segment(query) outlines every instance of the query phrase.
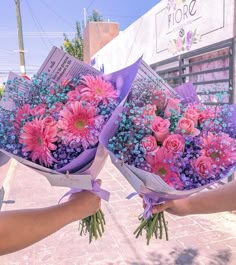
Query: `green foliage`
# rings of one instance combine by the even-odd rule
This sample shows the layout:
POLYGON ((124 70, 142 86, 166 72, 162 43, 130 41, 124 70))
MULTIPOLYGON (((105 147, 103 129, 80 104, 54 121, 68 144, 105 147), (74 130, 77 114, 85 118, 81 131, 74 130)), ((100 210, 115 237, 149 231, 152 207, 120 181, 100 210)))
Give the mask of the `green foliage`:
POLYGON ((88 16, 88 21, 100 22, 104 21, 103 17, 102 16, 97 10, 93 9, 92 14, 88 16))
POLYGON ((71 40, 70 41, 68 37, 65 33, 64 35, 64 39, 63 46, 62 45, 63 50, 82 61, 83 59, 83 37, 82 35, 80 22, 76 22, 76 32, 75 37, 71 40))
POLYGON ((0 99, 3 95, 4 91, 4 86, 2 85, 0 85, 0 99))
MULTIPOLYGON (((82 61, 83 61, 83 37, 81 27, 82 29, 80 22, 76 22, 76 33, 74 38, 70 40, 66 34, 64 34, 64 40, 63 45, 61 48, 66 52, 82 61)), ((92 12, 92 14, 88 16, 88 21, 92 21, 97 22, 104 21, 101 14, 97 11, 94 9, 92 12)))

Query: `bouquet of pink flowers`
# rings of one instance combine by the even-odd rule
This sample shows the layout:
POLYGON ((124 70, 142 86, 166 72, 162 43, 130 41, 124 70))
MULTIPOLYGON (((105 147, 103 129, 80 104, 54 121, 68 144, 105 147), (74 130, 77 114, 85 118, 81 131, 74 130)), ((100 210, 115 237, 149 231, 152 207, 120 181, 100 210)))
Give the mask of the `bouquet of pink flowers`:
POLYGON ((163 212, 153 215, 151 209, 153 205, 169 200, 183 198, 197 192, 223 178, 231 175, 236 167, 236 105, 228 105, 208 106, 201 104, 193 86, 187 83, 173 90, 160 79, 141 79, 135 81, 124 105, 117 108, 100 136, 100 141, 109 151, 113 163, 123 174, 138 193, 142 194, 146 205, 144 212, 139 218, 141 223, 134 233, 137 237, 145 231, 148 245, 152 236, 163 238, 163 228, 168 241, 167 225, 163 212))
MULTIPOLYGON (((46 73, 37 74, 30 82, 19 77, 15 77, 7 82, 6 94, 4 98, 0 110, 0 135, 1 139, 0 148, 3 153, 30 167, 35 169, 47 177, 53 185, 68 186, 72 188, 69 194, 85 189, 91 190, 104 199, 108 199, 108 193, 98 187, 95 180, 105 162, 106 154, 99 144, 99 136, 105 124, 109 119, 114 110, 127 94, 137 71, 139 60, 135 64, 107 76, 103 76, 87 65, 86 71, 77 72, 72 78, 69 74, 60 82, 55 82, 55 77, 46 73)), ((81 233, 89 232, 91 241, 93 237, 97 238, 104 230, 105 219, 100 209, 96 215, 82 220, 81 233)))

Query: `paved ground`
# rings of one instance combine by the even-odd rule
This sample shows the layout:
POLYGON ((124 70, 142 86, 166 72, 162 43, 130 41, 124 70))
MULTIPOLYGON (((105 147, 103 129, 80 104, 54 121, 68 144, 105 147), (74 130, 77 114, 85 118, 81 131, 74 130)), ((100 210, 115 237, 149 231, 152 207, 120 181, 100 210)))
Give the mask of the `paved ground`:
MULTIPOLYGON (((103 181, 103 187, 112 192, 111 199, 109 203, 104 202, 102 206, 106 216, 106 232, 102 239, 89 245, 88 238, 79 236, 78 231, 78 223, 74 223, 57 232, 53 235, 30 247, 18 252, 0 257, 0 265, 114 265, 171 265, 175 264, 184 265, 236 265, 236 215, 229 213, 225 213, 206 215, 201 215, 181 218, 168 215, 170 241, 152 241, 150 246, 146 246, 144 238, 136 239, 131 235, 138 224, 137 217, 142 210, 140 198, 136 198, 129 200, 124 198, 133 190, 117 170, 108 161, 100 176, 103 181)), ((5 183, 5 191, 4 202, 2 206, 2 210, 7 210, 24 208, 41 207, 57 203, 58 199, 67 189, 50 186, 45 178, 29 170, 26 172, 17 165, 17 174, 12 174, 5 183)))

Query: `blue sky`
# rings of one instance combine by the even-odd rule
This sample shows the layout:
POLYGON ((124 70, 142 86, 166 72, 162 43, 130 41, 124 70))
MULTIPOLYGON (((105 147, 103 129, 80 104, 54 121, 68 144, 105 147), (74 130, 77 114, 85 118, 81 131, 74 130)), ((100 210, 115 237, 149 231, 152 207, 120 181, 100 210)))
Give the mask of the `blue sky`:
MULTIPOLYGON (((72 37, 75 30, 75 21, 83 22, 83 10, 85 7, 89 15, 95 8, 102 16, 105 21, 109 20, 113 22, 118 22, 121 30, 125 29, 159 2, 158 0, 150 0, 146 1, 140 0, 128 0, 122 1, 118 0, 114 1, 108 0, 50 0, 21 0, 21 11, 24 36, 24 47, 26 51, 26 68, 29 74, 37 70, 49 52, 53 45, 60 46, 63 41, 63 31, 72 37)), ((2 0, 0 12, 0 83, 4 72, 13 71, 18 72, 19 68, 18 41, 17 36, 15 2, 14 0, 2 0)))

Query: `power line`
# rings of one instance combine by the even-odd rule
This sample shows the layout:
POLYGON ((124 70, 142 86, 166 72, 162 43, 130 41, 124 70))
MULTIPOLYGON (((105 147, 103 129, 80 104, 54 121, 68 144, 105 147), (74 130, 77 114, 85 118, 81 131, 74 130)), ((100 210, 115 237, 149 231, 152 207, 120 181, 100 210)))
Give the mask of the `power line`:
POLYGON ((109 16, 114 17, 127 18, 138 18, 141 16, 131 16, 121 15, 107 14, 103 14, 103 16, 109 16))
MULTIPOLYGON (((42 30, 40 31, 45 32, 42 27, 41 25, 35 16, 33 11, 28 1, 29 0, 25 0, 29 10, 32 18, 35 24, 36 28, 42 30)), ((42 37, 41 35, 41 39, 44 44, 47 50, 48 48, 49 50, 49 48, 46 43, 42 37)), ((50 41, 49 40, 49 44, 52 45, 50 41)))
POLYGON ((92 0, 86 9, 86 10, 90 10, 89 9, 95 1, 96 0, 92 0))
MULTIPOLYGON (((45 37, 58 37, 63 36, 64 33, 66 33, 68 35, 75 35, 75 32, 60 32, 61 31, 55 32, 47 32, 43 31, 45 32, 40 31, 34 32, 25 32, 24 30, 24 36, 29 37, 34 37, 43 36, 41 35, 45 34, 45 37)), ((15 37, 17 36, 17 32, 3 32, 5 33, 1 33, 0 37, 15 37)))
MULTIPOLYGON (((41 3, 45 6, 46 6, 46 8, 50 10, 54 15, 63 21, 65 21, 63 22, 70 26, 72 26, 72 23, 69 22, 63 17, 59 14, 52 8, 48 5, 49 4, 44 1, 44 0, 40 0, 41 3)), ((74 28, 74 25, 73 26, 74 28)))

